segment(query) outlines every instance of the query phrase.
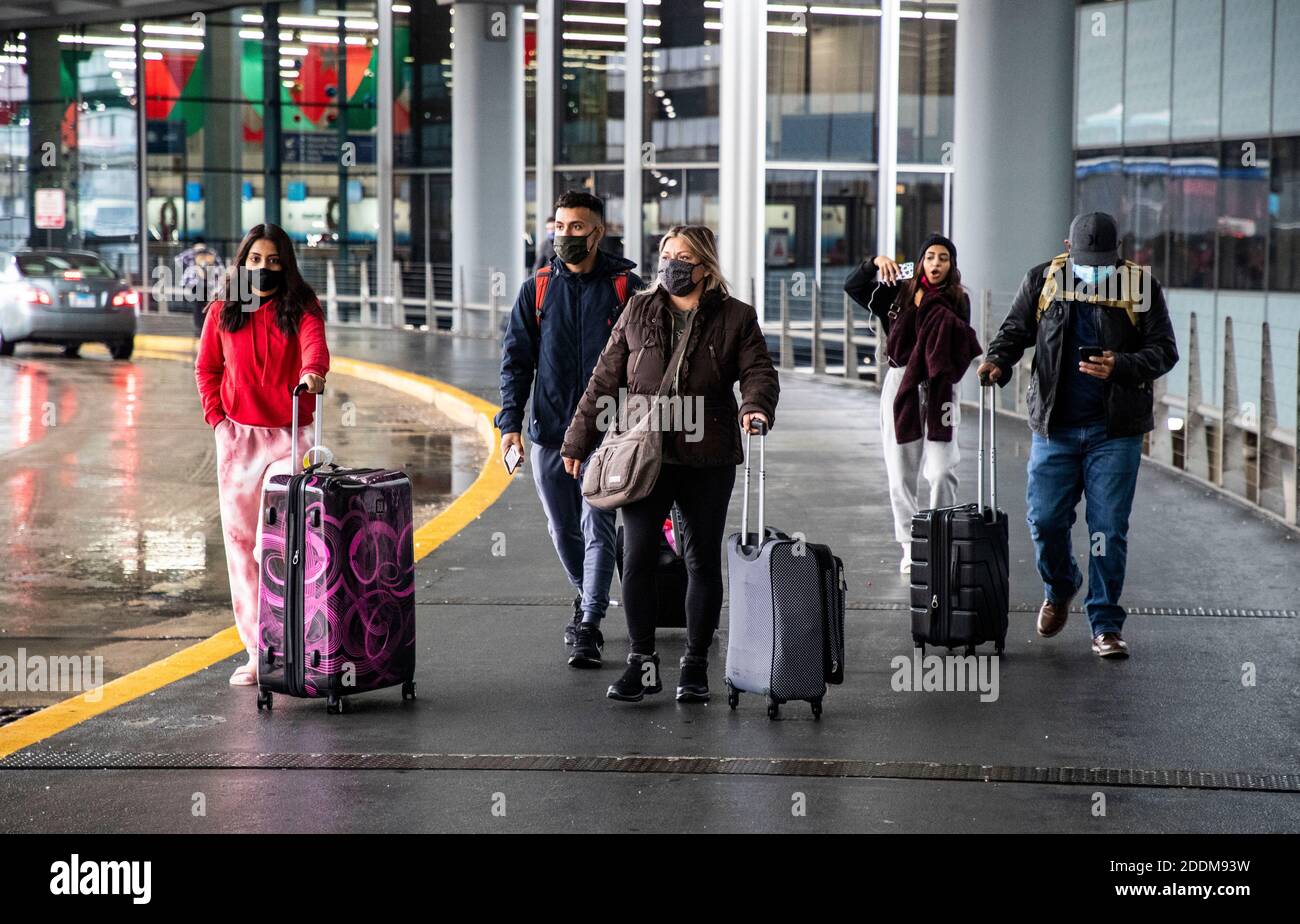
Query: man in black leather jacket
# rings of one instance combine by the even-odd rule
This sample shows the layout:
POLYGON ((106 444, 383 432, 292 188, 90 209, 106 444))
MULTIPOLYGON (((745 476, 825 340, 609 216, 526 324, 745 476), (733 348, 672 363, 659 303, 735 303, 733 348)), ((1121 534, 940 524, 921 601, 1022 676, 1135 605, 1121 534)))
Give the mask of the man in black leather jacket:
POLYGON ((1148 269, 1118 259, 1119 234, 1112 216, 1100 212, 1078 215, 1071 224, 1066 253, 1030 269, 979 370, 980 381, 1008 384, 1013 368, 1028 347, 1036 347, 1027 396, 1032 443, 1028 466, 1027 518, 1046 595, 1036 622, 1039 636, 1052 637, 1065 627, 1070 601, 1083 582, 1071 549, 1070 534, 1081 494, 1085 497, 1090 546, 1088 594, 1085 602, 1095 653, 1106 658, 1126 658, 1130 651, 1121 634, 1126 614, 1119 602, 1125 576, 1128 524, 1139 466, 1143 434, 1154 428, 1153 382, 1174 367, 1179 357, 1162 289, 1148 269))

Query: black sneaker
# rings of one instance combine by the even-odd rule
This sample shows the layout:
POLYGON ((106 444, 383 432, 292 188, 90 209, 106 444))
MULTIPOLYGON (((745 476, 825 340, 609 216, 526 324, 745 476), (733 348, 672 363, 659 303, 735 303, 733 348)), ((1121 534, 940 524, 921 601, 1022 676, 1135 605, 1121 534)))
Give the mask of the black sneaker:
POLYGON ((707 702, 710 696, 708 687, 707 670, 707 659, 693 656, 684 656, 680 662, 681 671, 675 699, 679 702, 707 702))
POLYGON ((575 642, 572 652, 568 660, 569 665, 576 668, 598 668, 602 666, 601 653, 604 643, 603 636, 598 626, 594 624, 582 623, 577 627, 575 642))
POLYGON ((657 654, 649 655, 629 654, 627 658, 627 667, 621 678, 608 688, 607 697, 615 700, 627 702, 638 702, 646 695, 662 692, 662 684, 659 673, 659 658, 657 654), (652 681, 648 685, 642 682, 646 680, 652 681))
POLYGON ((574 598, 573 605, 573 615, 571 621, 565 626, 564 633, 564 642, 566 646, 571 647, 576 643, 576 637, 577 629, 582 621, 581 598, 581 593, 574 598))

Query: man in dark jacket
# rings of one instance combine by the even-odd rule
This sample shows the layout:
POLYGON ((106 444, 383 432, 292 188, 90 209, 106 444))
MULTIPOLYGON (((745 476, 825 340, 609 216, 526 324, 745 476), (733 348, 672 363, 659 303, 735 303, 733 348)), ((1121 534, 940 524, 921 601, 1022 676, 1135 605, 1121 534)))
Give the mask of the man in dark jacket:
POLYGON ((586 192, 566 192, 557 200, 555 214, 555 257, 520 288, 503 344, 501 374, 501 410, 494 421, 502 434, 502 452, 524 447, 521 433, 530 393, 532 398, 528 434, 531 444, 529 458, 536 488, 548 520, 548 529, 569 581, 578 592, 571 621, 565 628, 565 643, 572 647, 567 663, 575 667, 600 667, 603 637, 598 626, 606 611, 615 558, 615 512, 593 509, 581 496, 580 483, 566 473, 560 451, 566 430, 593 369, 628 296, 642 286, 631 261, 603 252, 598 245, 605 232, 603 202, 586 192))
POLYGON ((1007 384, 1026 347, 1036 347, 1027 396, 1032 445, 1028 463, 1027 518, 1046 595, 1037 619, 1038 635, 1051 638, 1065 627, 1070 601, 1083 582, 1071 548, 1070 533, 1081 492, 1086 498, 1086 515, 1090 537, 1088 594, 1085 602, 1095 653, 1104 658, 1125 658, 1130 653, 1121 633, 1126 614, 1119 602, 1125 576, 1128 524, 1140 461, 1143 434, 1154 428, 1153 381, 1168 372, 1179 359, 1163 291, 1147 268, 1118 259, 1118 230, 1111 215, 1097 212, 1076 216, 1071 225, 1065 253, 1028 271, 1009 313, 978 371, 981 380, 1007 384))

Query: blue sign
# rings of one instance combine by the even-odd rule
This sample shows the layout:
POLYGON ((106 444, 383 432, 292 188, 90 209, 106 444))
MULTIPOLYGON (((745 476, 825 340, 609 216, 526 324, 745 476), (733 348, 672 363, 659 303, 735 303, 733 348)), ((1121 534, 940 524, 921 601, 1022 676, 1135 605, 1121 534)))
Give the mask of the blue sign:
POLYGON ((356 204, 361 202, 363 198, 363 190, 361 181, 353 179, 348 181, 347 186, 347 200, 349 204, 356 204))
POLYGON ((241 192, 243 201, 247 202, 253 199, 254 192, 252 182, 248 180, 244 180, 242 184, 242 188, 241 192))
POLYGON ((188 202, 199 202, 203 200, 203 195, 202 184, 197 181, 187 181, 185 191, 185 200, 188 202))
POLYGON ((287 184, 286 193, 286 197, 287 201, 298 202, 304 201, 307 197, 307 184, 303 181, 291 181, 287 184))

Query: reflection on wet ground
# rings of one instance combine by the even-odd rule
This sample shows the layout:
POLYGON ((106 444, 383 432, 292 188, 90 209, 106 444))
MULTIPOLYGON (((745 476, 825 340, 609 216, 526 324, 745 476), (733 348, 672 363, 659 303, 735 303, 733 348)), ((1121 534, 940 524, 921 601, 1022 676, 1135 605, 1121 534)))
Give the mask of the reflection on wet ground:
MULTIPOLYGON (((201 415, 191 363, 164 359, 112 362, 104 353, 71 360, 52 349, 24 348, 16 358, 0 360, 0 530, 5 537, 0 569, 0 657, 103 655, 106 681, 231 625, 215 471, 215 442, 201 415)), ((323 440, 340 465, 389 466, 405 470, 413 482, 416 524, 430 520, 477 476, 485 450, 472 431, 455 426, 430 406, 358 379, 335 375, 327 387, 323 440)), ((64 698, 62 693, 7 692, 0 683, 0 706, 42 705, 64 698)))

